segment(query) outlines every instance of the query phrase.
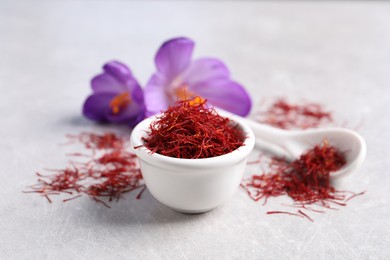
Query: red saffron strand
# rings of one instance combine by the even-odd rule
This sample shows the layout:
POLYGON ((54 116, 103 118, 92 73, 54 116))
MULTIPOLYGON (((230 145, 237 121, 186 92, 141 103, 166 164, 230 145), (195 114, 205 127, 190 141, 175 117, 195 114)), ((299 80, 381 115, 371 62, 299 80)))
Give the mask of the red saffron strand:
POLYGON ((302 215, 310 221, 313 222, 315 221, 306 214, 300 210, 298 210, 298 213, 302 215))
POLYGON ((73 197, 68 199, 64 199, 63 202, 65 202, 78 198, 82 196, 82 195, 79 194, 79 195, 73 197))
POLYGON ((367 191, 362 191, 364 192, 357 193, 352 195, 345 200, 345 202, 346 202, 358 196, 364 195, 366 192, 367 191))
POLYGON ((114 133, 105 133, 101 134, 91 133, 82 133, 78 135, 68 135, 67 137, 71 139, 73 143, 80 143, 84 145, 86 149, 91 151, 91 155, 79 152, 68 154, 68 156, 84 157, 86 162, 78 162, 71 160, 68 167, 64 169, 49 170, 54 173, 50 175, 44 175, 37 172, 38 180, 37 184, 29 186, 31 190, 23 192, 30 193, 39 193, 51 203, 50 196, 61 194, 77 194, 73 197, 62 200, 65 202, 81 197, 83 194, 95 201, 109 208, 110 206, 100 198, 106 197, 108 201, 119 200, 124 193, 130 192, 140 188, 141 192, 135 197, 139 199, 146 188, 135 154, 131 153, 126 150, 126 143, 128 138, 120 136, 114 133), (99 153, 95 152, 99 149, 99 153))
POLYGON ((140 191, 136 197, 136 199, 140 199, 142 195, 146 189, 146 185, 145 184, 140 186, 136 188, 138 188, 142 187, 141 191, 140 191))
POLYGON ((105 149, 109 149, 122 148, 126 142, 126 138, 123 137, 111 132, 107 132, 102 134, 91 133, 85 132, 83 132, 77 135, 66 135, 66 137, 70 139, 70 144, 75 143, 79 143, 84 144, 87 149, 99 149, 97 150, 105 149))
POLYGON ((346 202, 351 199, 364 193, 353 193, 347 198, 348 192, 336 190, 332 185, 330 178, 332 172, 338 170, 343 167, 346 163, 345 155, 335 147, 331 146, 326 139, 319 145, 317 145, 303 154, 299 158, 292 162, 287 162, 278 158, 272 158, 269 164, 269 172, 251 176, 241 184, 251 198, 256 201, 263 199, 265 204, 270 197, 275 197, 284 195, 288 196, 296 203, 292 206, 302 208, 297 212, 312 222, 314 220, 301 210, 306 210, 314 212, 323 213, 323 211, 317 210, 306 205, 316 205, 330 209, 335 209, 330 204, 335 204, 338 206, 346 206, 346 202))
POLYGON ((324 110, 324 108, 319 104, 313 103, 309 103, 293 104, 288 102, 283 98, 279 98, 266 110, 258 113, 255 120, 261 123, 267 124, 278 128, 285 129, 301 129, 314 128, 319 126, 324 123, 328 123, 334 121, 331 113, 324 110))
POLYGON ((148 137, 143 138, 144 144, 151 152, 171 157, 193 159, 214 157, 229 153, 244 145, 245 133, 235 124, 230 119, 222 117, 216 113, 214 109, 206 107, 206 100, 193 99, 195 100, 188 100, 178 101, 175 105, 170 107, 150 125, 148 137))
POLYGON ((268 211, 266 214, 270 215, 275 214, 285 214, 299 217, 303 218, 302 214, 293 213, 285 211, 268 211))

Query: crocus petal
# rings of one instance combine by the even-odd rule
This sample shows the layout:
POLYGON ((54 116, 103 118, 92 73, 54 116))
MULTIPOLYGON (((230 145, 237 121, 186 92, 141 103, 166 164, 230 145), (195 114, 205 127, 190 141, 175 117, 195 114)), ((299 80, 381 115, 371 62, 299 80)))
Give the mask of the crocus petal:
POLYGON ((117 114, 113 114, 110 109, 106 116, 107 120, 111 122, 118 123, 126 123, 131 126, 135 126, 139 122, 145 117, 145 110, 146 110, 144 102, 144 95, 142 90, 140 86, 136 82, 133 89, 130 93, 131 98, 131 102, 122 110, 117 114))
POLYGON ((216 79, 202 82, 189 86, 189 90, 194 93, 208 100, 209 103, 215 106, 235 114, 242 116, 246 116, 250 111, 252 103, 250 98, 244 87, 237 83, 228 79, 216 79))
POLYGON ((138 84, 134 86, 134 88, 131 93, 132 100, 138 104, 144 104, 144 94, 142 89, 138 84))
POLYGON ((167 90, 165 87, 166 83, 164 78, 163 78, 158 74, 154 74, 146 85, 144 89, 144 93, 146 109, 146 117, 159 113, 164 110, 167 109, 170 104, 170 98, 167 94, 167 90))
POLYGON ((195 94, 207 99, 211 104, 245 117, 249 113, 251 106, 251 100, 248 94, 240 84, 230 80, 230 74, 228 69, 220 60, 212 58, 203 58, 191 62, 191 58, 194 45, 192 40, 185 38, 175 38, 164 43, 157 52, 155 59, 157 71, 149 81, 144 90, 145 95, 146 115, 149 116, 164 110, 177 99, 178 91, 188 89, 189 94, 195 94))
POLYGON ((194 46, 194 42, 187 38, 175 38, 165 42, 159 49, 156 55, 155 60, 158 72, 164 75, 167 81, 171 81, 179 74, 189 65, 191 58, 194 46))
POLYGON ((117 61, 113 61, 106 63, 103 67, 104 72, 96 76, 92 79, 91 84, 93 91, 97 93, 100 92, 111 92, 119 93, 127 91, 130 92, 136 87, 139 86, 138 83, 132 74, 131 70, 125 65, 117 61))
POLYGON ((226 78, 230 78, 230 73, 228 69, 223 62, 217 59, 213 58, 202 58, 200 59, 194 60, 182 74, 181 76, 183 81, 189 85, 197 84, 206 81, 226 78))
POLYGON ((116 93, 97 93, 89 96, 85 102, 83 108, 83 114, 88 118, 95 121, 102 122, 106 122, 108 121, 106 117, 107 113, 109 113, 110 109, 109 105, 111 101, 116 95, 116 93))
POLYGON ((129 79, 133 79, 134 77, 130 69, 124 64, 118 61, 113 61, 106 63, 103 67, 103 68, 105 72, 110 74, 120 81, 121 82, 126 83, 129 79))
POLYGON ((137 122, 133 122, 139 118, 144 117, 145 112, 145 108, 143 104, 137 104, 136 102, 132 102, 132 103, 122 110, 117 114, 113 114, 109 109, 106 114, 107 121, 115 123, 126 123, 130 125, 130 126, 134 126, 134 123, 138 123, 140 120, 137 122))
POLYGON ((139 114, 135 117, 133 117, 129 122, 128 120, 128 125, 133 128, 134 127, 145 118, 145 113, 141 113, 139 114))
POLYGON ((144 98, 142 89, 132 74, 131 70, 124 64, 117 61, 112 61, 105 64, 103 67, 104 72, 93 78, 91 83, 94 94, 88 97, 83 106, 83 114, 89 119, 101 122, 126 123, 131 126, 134 126, 145 117, 145 109, 144 98), (115 114, 114 114, 110 104, 115 104, 115 114), (124 97, 130 97, 129 100, 120 100, 124 97), (116 104, 118 102, 121 103, 119 108, 116 104))
POLYGON ((83 109, 83 114, 88 118, 95 121, 102 122, 125 123, 130 124, 128 125, 133 126, 144 118, 145 111, 145 107, 143 102, 139 103, 132 101, 127 107, 122 110, 117 114, 113 114, 109 104, 116 95, 116 93, 95 93, 87 98, 84 104, 83 109))
POLYGON ((111 75, 107 73, 103 73, 96 76, 92 79, 91 84, 94 93, 100 93, 109 92, 107 93, 113 92, 120 93, 126 91, 126 88, 124 84, 119 81, 114 77, 111 75))

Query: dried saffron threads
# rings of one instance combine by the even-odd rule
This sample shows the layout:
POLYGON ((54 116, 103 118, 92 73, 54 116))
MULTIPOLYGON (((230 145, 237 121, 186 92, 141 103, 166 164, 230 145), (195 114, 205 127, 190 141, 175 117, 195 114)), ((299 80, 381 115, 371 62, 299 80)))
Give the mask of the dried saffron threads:
POLYGON ((79 143, 84 145, 87 151, 91 152, 90 154, 80 153, 72 153, 72 157, 77 156, 87 159, 82 162, 70 160, 68 168, 57 170, 52 170, 55 174, 47 175, 43 175, 37 172, 38 180, 37 184, 29 186, 30 190, 26 193, 39 193, 51 203, 50 196, 54 195, 63 194, 71 195, 71 197, 63 200, 64 202, 86 195, 95 201, 101 203, 106 206, 111 207, 101 199, 106 198, 110 201, 120 199, 124 193, 130 192, 136 190, 140 190, 137 196, 138 200, 146 188, 139 168, 137 159, 135 154, 128 152, 126 145, 127 138, 113 133, 95 134, 97 133, 82 133, 78 135, 67 135, 71 143, 79 143))
POLYGON ((61 193, 73 194, 75 192, 81 192, 83 188, 79 183, 81 180, 85 179, 86 175, 80 172, 79 169, 72 167, 59 170, 54 170, 56 174, 50 175, 43 175, 39 173, 35 173, 38 177, 38 183, 30 186, 31 191, 25 191, 25 193, 40 193, 44 197, 50 202, 52 202, 49 196, 52 195, 57 195, 61 193))
MULTIPOLYGON (((309 150, 294 161, 290 163, 278 158, 272 158, 269 164, 269 172, 258 175, 253 175, 248 179, 244 181, 241 185, 248 193, 251 198, 256 201, 264 200, 264 205, 270 197, 275 197, 283 195, 287 195, 295 202, 291 206, 315 212, 324 212, 315 209, 309 205, 331 208, 331 204, 345 206, 347 201, 354 197, 363 193, 357 194, 345 191, 337 191, 332 185, 330 179, 331 173, 338 170, 343 167, 346 163, 345 155, 336 148, 330 145, 325 139, 322 143, 309 150)), ((298 216, 306 218, 312 221, 310 217, 299 209, 296 213, 281 211, 270 211, 266 214, 286 214, 298 216)))
POLYGON ((65 136, 69 139, 69 140, 68 144, 77 143, 79 143, 84 144, 87 149, 112 149, 117 148, 121 149, 124 146, 127 139, 114 133, 109 133, 111 132, 100 134, 83 132, 77 135, 71 135, 69 134, 65 136))
POLYGON ((192 100, 178 101, 175 105, 170 107, 151 124, 148 133, 148 137, 143 138, 144 145, 152 152, 171 157, 193 159, 214 157, 226 154, 235 150, 244 144, 245 134, 238 126, 229 119, 218 115, 215 110, 206 106, 206 101, 199 98, 192 100))
POLYGON ((279 98, 273 103, 265 111, 259 112, 255 120, 261 123, 267 124, 278 128, 285 129, 305 129, 318 127, 324 123, 328 123, 333 121, 332 114, 329 112, 325 111, 322 105, 314 103, 308 103, 294 104, 287 102, 284 98, 279 98))

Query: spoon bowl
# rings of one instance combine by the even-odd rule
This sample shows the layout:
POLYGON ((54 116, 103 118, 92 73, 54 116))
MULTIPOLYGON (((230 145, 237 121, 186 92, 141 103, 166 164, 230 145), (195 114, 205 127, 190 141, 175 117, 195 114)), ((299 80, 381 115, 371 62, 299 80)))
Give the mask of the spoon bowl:
POLYGON ((331 178, 338 178, 346 176, 356 170, 364 161, 366 154, 366 145, 364 139, 357 133, 351 130, 340 128, 326 128, 322 129, 313 129, 301 131, 293 131, 285 136, 285 146, 291 155, 291 159, 297 159, 302 154, 325 140, 329 142, 329 144, 335 147, 343 153, 346 159, 346 164, 339 170, 331 173, 331 178))
POLYGON ((345 154, 347 163, 339 170, 331 173, 331 178, 338 178, 343 177, 351 173, 359 167, 360 167, 364 160, 366 155, 366 144, 364 140, 359 134, 354 131, 342 128, 329 128, 287 131, 258 123, 248 119, 243 118, 225 111, 218 109, 218 113, 233 120, 239 117, 253 130, 256 140, 256 146, 264 150, 272 153, 278 157, 283 157, 287 160, 292 161, 298 159, 301 155, 315 146, 320 144, 326 139, 330 144, 345 154))

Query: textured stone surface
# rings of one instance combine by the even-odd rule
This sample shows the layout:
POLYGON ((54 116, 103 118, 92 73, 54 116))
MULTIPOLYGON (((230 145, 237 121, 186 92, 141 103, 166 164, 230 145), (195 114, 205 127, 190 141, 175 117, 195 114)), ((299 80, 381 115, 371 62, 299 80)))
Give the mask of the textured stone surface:
POLYGON ((390 191, 390 154, 389 150, 390 128, 389 114, 390 88, 390 5, 384 2, 266 2, 216 1, 212 2, 52 1, 1 1, 0 6, 0 163, 1 167, 0 176, 0 259, 64 259, 75 258, 192 259, 207 258, 240 259, 335 259, 390 259, 390 191), (115 58, 129 64, 143 85, 154 70, 153 57, 159 45, 166 39, 178 35, 190 36, 197 41, 195 56, 214 56, 223 59, 232 70, 234 78, 246 85, 255 100, 255 108, 262 99, 280 95, 296 99, 302 98, 323 103, 336 114, 339 123, 345 121, 352 127, 361 123, 359 130, 368 142, 368 157, 362 168, 338 184, 341 189, 356 191, 367 190, 367 195, 351 200, 348 206, 339 210, 313 215, 314 223, 294 217, 264 215, 267 210, 286 209, 279 205, 289 201, 284 198, 272 200, 265 206, 252 202, 241 189, 231 201, 211 212, 200 215, 185 215, 172 211, 154 200, 148 191, 139 202, 131 193, 109 210, 85 198, 63 204, 59 197, 52 205, 38 196, 22 194, 24 187, 35 182, 34 171, 47 167, 62 167, 66 161, 64 155, 68 148, 58 146, 65 134, 91 130, 111 129, 95 125, 80 116, 81 103, 89 92, 89 79, 98 72, 105 61, 115 58))

